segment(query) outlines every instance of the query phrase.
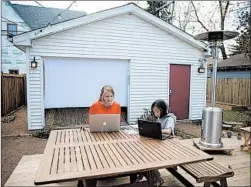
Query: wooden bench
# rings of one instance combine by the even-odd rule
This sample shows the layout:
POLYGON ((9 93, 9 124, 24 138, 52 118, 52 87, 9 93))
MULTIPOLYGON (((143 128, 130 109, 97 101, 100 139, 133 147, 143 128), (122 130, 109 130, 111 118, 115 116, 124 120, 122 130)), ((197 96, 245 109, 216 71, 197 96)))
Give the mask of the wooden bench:
MULTIPOLYGON (((206 161, 204 162, 195 163, 191 164, 188 164, 180 166, 180 167, 197 180, 195 181, 199 183, 205 182, 204 183, 204 187, 208 187, 212 184, 213 186, 217 186, 228 187, 226 178, 234 176, 234 172, 217 163, 213 161, 206 161), (220 185, 216 182, 220 180, 220 185)), ((174 168, 168 168, 167 170, 170 172, 179 180, 186 186, 194 186, 186 179, 174 168)))

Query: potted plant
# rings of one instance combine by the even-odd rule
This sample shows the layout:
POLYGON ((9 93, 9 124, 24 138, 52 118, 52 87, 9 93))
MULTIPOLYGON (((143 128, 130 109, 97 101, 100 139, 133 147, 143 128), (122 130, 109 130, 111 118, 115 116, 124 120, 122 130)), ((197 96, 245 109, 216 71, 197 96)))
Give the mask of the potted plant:
POLYGON ((231 131, 227 131, 227 137, 230 138, 231 138, 232 134, 232 132, 231 131))

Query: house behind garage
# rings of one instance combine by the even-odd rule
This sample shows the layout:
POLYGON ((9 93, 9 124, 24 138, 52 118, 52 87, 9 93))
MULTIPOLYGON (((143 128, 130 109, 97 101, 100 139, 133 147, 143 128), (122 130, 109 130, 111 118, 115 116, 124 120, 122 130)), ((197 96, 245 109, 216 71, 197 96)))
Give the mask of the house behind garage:
MULTIPOLYGON (((45 115, 49 116, 48 110, 64 111, 70 109, 77 111, 82 108, 87 108, 98 99, 102 86, 109 84, 115 89, 115 98, 127 112, 127 121, 132 124, 143 114, 144 108, 149 109, 153 101, 157 99, 164 99, 170 106, 171 111, 180 119, 188 119, 193 120, 202 118, 202 110, 206 104, 206 73, 198 73, 198 69, 201 65, 200 59, 204 57, 205 44, 196 40, 190 35, 154 16, 134 4, 131 3, 123 6, 99 12, 51 26, 43 29, 30 32, 14 37, 14 44, 27 53, 27 62, 28 118, 28 126, 29 130, 43 129, 46 124, 45 115), (30 65, 34 57, 38 63, 38 67, 33 69, 30 65)), ((81 123, 74 116, 74 112, 65 112, 64 115, 68 116, 70 125, 81 123)))
MULTIPOLYGON (((250 78, 251 72, 251 68, 250 59, 244 54, 238 54, 231 56, 224 60, 220 59, 217 65, 217 78, 250 78)), ((212 76, 213 60, 211 60, 209 64, 208 62, 208 78, 211 78, 212 76)))
POLYGON ((13 36, 29 31, 38 29, 45 26, 46 26, 50 21, 52 25, 56 23, 63 22, 75 18, 77 18, 87 14, 84 12, 76 11, 53 8, 34 6, 28 5, 14 4, 8 0, 4 0, 1 2, 2 6, 1 8, 2 14, 2 18, 1 16, 2 24, 1 32, 2 44, 1 48, 2 54, 2 67, 1 71, 4 73, 19 74, 25 74, 27 69, 26 66, 26 54, 22 51, 15 47, 11 41, 13 36), (55 15, 60 15, 60 18, 55 15))

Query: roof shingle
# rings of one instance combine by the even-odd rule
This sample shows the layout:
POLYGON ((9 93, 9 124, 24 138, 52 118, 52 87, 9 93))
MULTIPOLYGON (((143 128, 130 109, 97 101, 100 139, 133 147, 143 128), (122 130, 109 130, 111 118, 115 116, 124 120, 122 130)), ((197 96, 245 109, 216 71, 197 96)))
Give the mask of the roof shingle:
POLYGON ((46 26, 53 18, 54 20, 51 24, 51 25, 80 17, 85 16, 87 12, 80 11, 82 12, 78 11, 67 10, 55 8, 42 7, 27 5, 16 4, 12 4, 11 6, 24 21, 29 26, 31 30, 34 30, 46 26), (61 11, 64 11, 60 16, 60 18, 55 18, 61 11))

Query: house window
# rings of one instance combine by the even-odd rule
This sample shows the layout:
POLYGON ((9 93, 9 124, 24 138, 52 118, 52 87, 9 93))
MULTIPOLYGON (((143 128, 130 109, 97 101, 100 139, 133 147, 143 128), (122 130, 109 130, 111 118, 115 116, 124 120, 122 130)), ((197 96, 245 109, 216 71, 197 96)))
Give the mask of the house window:
POLYGON ((9 24, 8 22, 7 27, 7 34, 8 38, 12 38, 13 36, 17 35, 17 24, 9 24))
POLYGON ((19 74, 19 70, 17 70, 9 69, 9 74, 19 74))

